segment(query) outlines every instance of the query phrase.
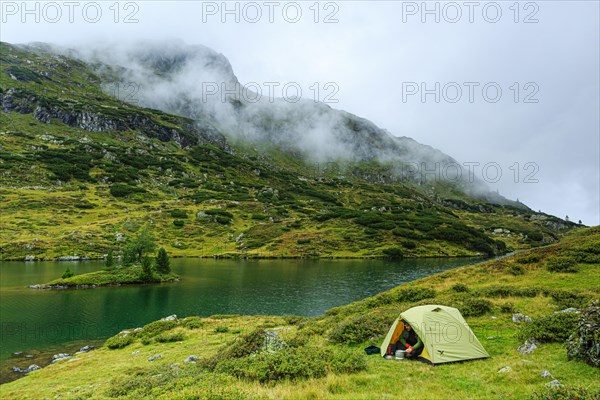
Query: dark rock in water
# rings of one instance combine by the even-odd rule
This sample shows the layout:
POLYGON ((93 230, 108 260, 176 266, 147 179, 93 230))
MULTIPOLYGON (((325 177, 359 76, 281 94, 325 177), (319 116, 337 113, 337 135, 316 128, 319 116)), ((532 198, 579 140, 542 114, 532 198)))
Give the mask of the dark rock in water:
POLYGON ((81 353, 83 353, 88 352, 94 349, 94 346, 88 345, 87 345, 83 347, 78 351, 81 353))
POLYGON ((31 359, 31 358, 35 357, 32 355, 26 355, 23 357, 31 359))

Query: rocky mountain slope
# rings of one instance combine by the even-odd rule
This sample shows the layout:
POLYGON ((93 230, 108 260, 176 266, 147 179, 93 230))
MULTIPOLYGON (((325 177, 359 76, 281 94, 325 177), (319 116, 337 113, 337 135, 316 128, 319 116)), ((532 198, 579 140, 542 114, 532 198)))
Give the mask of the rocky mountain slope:
POLYGON ((409 138, 397 138, 366 120, 317 102, 247 102, 234 98, 204 102, 197 86, 203 79, 235 84, 237 80, 226 58, 208 49, 174 46, 157 48, 145 47, 136 54, 106 56, 54 49, 48 45, 20 46, 0 44, 0 115, 1 255, 2 259, 41 259, 101 257, 111 248, 116 251, 143 226, 150 226, 162 246, 179 256, 324 257, 449 256, 502 253, 508 250, 552 242, 575 224, 538 212, 489 192, 480 182, 431 180, 411 168, 422 163, 454 163, 453 158, 409 138), (135 84, 137 101, 125 101, 113 90, 128 82, 135 84))

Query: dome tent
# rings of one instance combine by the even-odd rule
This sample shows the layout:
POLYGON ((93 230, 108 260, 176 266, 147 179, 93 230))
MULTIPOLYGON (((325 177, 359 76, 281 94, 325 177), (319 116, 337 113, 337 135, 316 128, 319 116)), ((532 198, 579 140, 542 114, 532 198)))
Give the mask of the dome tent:
POLYGON ((457 308, 439 305, 424 305, 411 308, 401 313, 392 325, 380 349, 382 355, 384 357, 389 344, 397 342, 404 329, 404 324, 400 321, 405 320, 422 340, 424 348, 420 356, 434 365, 437 364, 491 357, 475 336, 457 308))

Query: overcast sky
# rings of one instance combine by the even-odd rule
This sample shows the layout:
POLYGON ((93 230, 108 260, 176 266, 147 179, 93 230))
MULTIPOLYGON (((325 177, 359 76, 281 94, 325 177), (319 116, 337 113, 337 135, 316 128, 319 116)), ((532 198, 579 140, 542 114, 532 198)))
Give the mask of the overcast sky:
POLYGON ((280 97, 285 83, 298 83, 305 98, 325 100, 331 105, 369 119, 396 136, 408 136, 443 151, 463 163, 470 163, 475 172, 507 198, 520 200, 531 208, 590 225, 600 225, 600 122, 599 1, 574 1, 496 2, 427 2, 426 11, 422 2, 362 1, 307 2, 227 2, 227 14, 222 2, 164 1, 109 2, 28 2, 25 12, 22 1, 2 3, 1 40, 13 43, 40 41, 66 46, 90 46, 107 42, 178 39, 190 44, 203 44, 227 56, 241 83, 257 82, 267 96, 269 88, 264 82, 279 82, 273 93, 280 97))

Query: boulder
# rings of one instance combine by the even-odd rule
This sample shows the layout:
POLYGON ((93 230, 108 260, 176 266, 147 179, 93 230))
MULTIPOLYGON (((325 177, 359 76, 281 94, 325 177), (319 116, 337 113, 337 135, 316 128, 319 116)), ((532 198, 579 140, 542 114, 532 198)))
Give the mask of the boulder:
POLYGON ((530 317, 521 313, 517 313, 512 315, 512 321, 516 323, 529 322, 533 321, 532 320, 530 317))
POLYGON ((71 357, 71 355, 66 353, 61 353, 53 355, 52 359, 51 364, 55 363, 57 361, 65 359, 71 357))
POLYGON ((532 338, 530 339, 529 339, 523 344, 518 347, 517 350, 520 354, 526 355, 527 354, 531 354, 537 347, 533 338, 532 338))
POLYGON ((559 381, 555 379, 550 382, 546 383, 546 386, 552 388, 564 387, 564 385, 559 382, 559 381))
POLYGON ((184 363, 195 363, 195 362, 200 360, 200 357, 199 357, 195 355, 189 355, 184 361, 184 363))
POLYGON ((177 315, 173 314, 174 315, 171 315, 161 319, 161 320, 168 321, 177 321, 177 315))
POLYGON ((544 378, 554 379, 553 375, 548 371, 547 370, 543 370, 540 374, 541 377, 544 378))
POLYGON ((93 347, 95 346, 87 345, 83 347, 78 351, 81 353, 85 353, 90 351, 95 348, 93 347))
POLYGON ((162 358, 162 355, 161 354, 158 354, 154 355, 148 358, 148 361, 152 361, 162 358))
POLYGON ((510 366, 506 366, 496 372, 501 373, 506 373, 511 371, 512 370, 510 366))

